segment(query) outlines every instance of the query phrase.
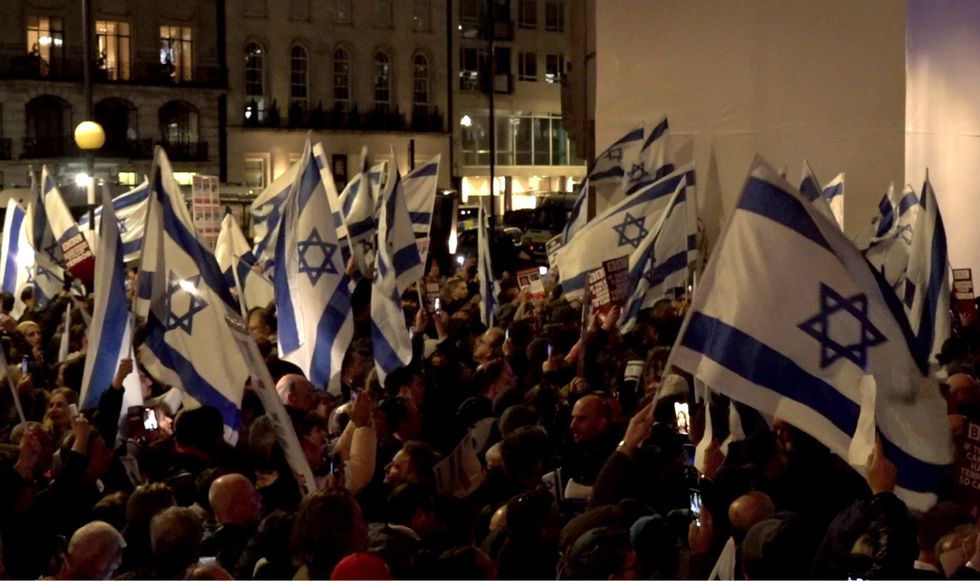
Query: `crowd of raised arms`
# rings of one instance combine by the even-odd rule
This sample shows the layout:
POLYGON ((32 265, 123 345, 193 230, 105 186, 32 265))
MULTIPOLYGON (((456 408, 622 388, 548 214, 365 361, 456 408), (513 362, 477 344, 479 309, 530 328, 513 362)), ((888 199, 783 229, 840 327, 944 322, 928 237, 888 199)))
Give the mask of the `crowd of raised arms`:
MULTIPOLYGON (((939 502, 925 514, 912 511, 894 494, 895 469, 876 446, 865 479, 826 448, 779 417, 767 421, 747 409, 739 409, 741 440, 727 437, 728 400, 712 397, 712 441, 701 446, 703 474, 693 468, 693 451, 705 430, 705 404, 694 399, 691 378, 664 367, 686 310, 686 295, 658 302, 625 337, 617 329, 618 309, 583 320, 580 303, 562 300, 560 289, 532 299, 509 273, 502 274, 494 326, 481 325, 476 267, 472 260, 447 275, 431 264, 424 281, 442 288, 438 311, 420 304, 414 287, 401 300, 414 347, 413 362, 379 381, 373 367, 369 280, 360 280, 352 296, 356 331, 342 367, 342 395, 332 395, 277 357, 275 305, 248 312, 247 325, 266 362, 317 484, 304 496, 277 436, 277 426, 251 389, 246 389, 236 445, 226 442, 221 414, 214 408, 181 409, 137 361, 125 359, 96 407, 75 413, 88 346, 81 311, 75 308, 68 328, 63 320, 67 293, 40 308, 24 290, 25 311, 18 321, 0 314, 1 339, 14 389, 0 389, 0 531, 3 575, 13 578, 101 579, 635 579, 706 578, 717 565, 736 579, 797 578, 980 578, 980 526, 969 504, 956 499, 952 468, 939 502), (129 415, 123 409, 123 379, 135 369, 140 371, 147 412, 129 415), (57 361, 62 335, 71 340, 68 359, 57 361), (689 433, 685 433, 686 417, 674 403, 689 404, 689 433), (18 397, 27 422, 20 422, 12 394, 18 397), (458 454, 465 443, 475 455, 458 454)), ((980 396, 973 357, 980 335, 970 327, 957 329, 941 353, 952 432, 962 431, 965 419, 980 415, 980 396)), ((1 310, 9 314, 15 297, 4 295, 1 310)))

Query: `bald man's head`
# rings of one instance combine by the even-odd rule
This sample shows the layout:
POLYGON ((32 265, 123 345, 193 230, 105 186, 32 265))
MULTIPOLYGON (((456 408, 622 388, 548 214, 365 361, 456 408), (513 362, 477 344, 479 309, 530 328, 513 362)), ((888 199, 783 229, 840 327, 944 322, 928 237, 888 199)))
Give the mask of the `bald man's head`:
POLYGON ((776 511, 774 503, 767 494, 757 491, 753 491, 739 497, 731 503, 728 513, 729 519, 732 524, 736 538, 742 538, 752 526, 759 522, 773 517, 776 511))
POLYGON ((69 542, 67 560, 67 578, 78 579, 110 579, 121 563, 123 550, 126 545, 124 538, 115 528, 103 521, 93 521, 79 528, 72 536, 69 542))
POLYGON ((308 412, 313 410, 316 404, 315 389, 311 382, 301 375, 297 374, 287 374, 280 378, 275 387, 280 399, 284 405, 292 408, 308 412))
POLYGON ((213 510, 217 522, 221 525, 232 524, 251 526, 259 522, 262 511, 262 499, 252 483, 245 476, 236 473, 222 476, 216 479, 210 487, 208 498, 213 510))
POLYGON ((579 399, 575 404, 572 411, 572 417, 570 429, 574 442, 580 442, 588 441, 601 435, 609 428, 612 422, 612 415, 610 406, 601 397, 589 394, 579 399))

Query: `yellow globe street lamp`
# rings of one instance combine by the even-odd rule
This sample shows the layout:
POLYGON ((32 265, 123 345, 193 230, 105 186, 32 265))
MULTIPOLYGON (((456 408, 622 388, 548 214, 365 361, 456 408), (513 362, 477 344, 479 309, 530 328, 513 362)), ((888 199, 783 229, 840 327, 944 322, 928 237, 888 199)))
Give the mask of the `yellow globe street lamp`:
POLYGON ((93 121, 82 121, 74 130, 74 139, 79 149, 85 153, 87 170, 87 194, 86 199, 89 211, 89 228, 94 230, 94 210, 96 206, 95 191, 95 178, 93 152, 103 146, 105 142, 105 133, 101 125, 93 121))

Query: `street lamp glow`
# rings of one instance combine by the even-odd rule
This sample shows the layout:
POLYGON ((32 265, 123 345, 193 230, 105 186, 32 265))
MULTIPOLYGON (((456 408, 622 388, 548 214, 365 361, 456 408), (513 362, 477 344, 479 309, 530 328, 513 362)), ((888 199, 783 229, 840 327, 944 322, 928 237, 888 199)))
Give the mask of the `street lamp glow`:
POLYGON ((472 126, 472 119, 469 115, 465 114, 464 114, 460 120, 460 125, 467 128, 472 126))
POLYGON ((548 267, 544 266, 539 266, 539 276, 543 276, 547 275, 549 270, 548 267))
POLYGON ((84 121, 79 123, 74 132, 74 139, 79 148, 83 150, 96 150, 102 147, 105 142, 105 133, 102 127, 98 123, 91 121, 84 121))
POLYGON ((75 175, 75 184, 80 188, 88 187, 87 186, 90 180, 90 178, 87 173, 82 172, 75 175))

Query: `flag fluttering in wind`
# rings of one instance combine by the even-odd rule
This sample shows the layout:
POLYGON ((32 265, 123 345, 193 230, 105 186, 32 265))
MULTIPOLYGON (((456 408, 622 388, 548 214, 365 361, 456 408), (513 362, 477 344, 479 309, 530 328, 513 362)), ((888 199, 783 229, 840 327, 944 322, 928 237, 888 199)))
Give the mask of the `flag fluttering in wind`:
MULTIPOLYGON (((143 182, 134 188, 114 198, 112 202, 123 247, 124 261, 129 262, 139 258, 143 237, 150 189, 148 180, 145 176, 143 182)), ((83 230, 88 228, 89 214, 87 213, 79 219, 79 228, 83 230)), ((100 228, 101 218, 103 211, 101 206, 94 211, 96 228, 100 228)))
POLYGON ((313 159, 311 145, 307 140, 294 184, 283 208, 283 217, 276 246, 275 295, 278 317, 278 346, 281 357, 297 365, 318 389, 328 389, 331 393, 340 394, 340 372, 344 356, 353 336, 353 321, 350 302, 350 280, 346 272, 328 199, 318 166, 313 159))
POLYGON ((197 235, 164 150, 156 147, 151 178, 151 196, 140 268, 140 297, 147 300, 140 313, 146 315, 146 340, 140 347, 141 359, 151 375, 161 382, 180 389, 184 395, 184 406, 208 405, 217 408, 224 420, 226 440, 237 440, 242 395, 249 372, 245 359, 229 328, 228 315, 237 317, 235 303, 213 254, 197 235))
POLYGON ((821 213, 761 159, 756 161, 728 224, 709 261, 668 363, 687 371, 714 390, 800 428, 861 470, 878 433, 886 455, 897 467, 897 492, 911 508, 924 509, 933 503, 951 457, 946 408, 936 381, 925 377, 910 347, 910 332, 903 310, 891 291, 831 219, 821 213))
POLYGON ((255 270, 256 259, 234 216, 229 213, 224 216, 215 247, 215 257, 229 287, 237 290, 239 300, 246 311, 258 307, 267 307, 274 299, 274 283, 255 270))

